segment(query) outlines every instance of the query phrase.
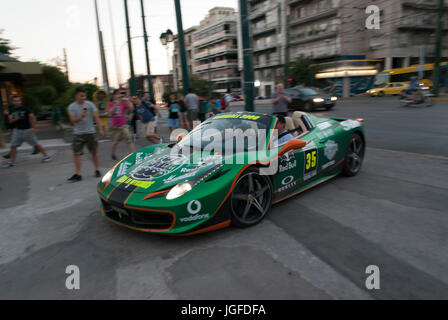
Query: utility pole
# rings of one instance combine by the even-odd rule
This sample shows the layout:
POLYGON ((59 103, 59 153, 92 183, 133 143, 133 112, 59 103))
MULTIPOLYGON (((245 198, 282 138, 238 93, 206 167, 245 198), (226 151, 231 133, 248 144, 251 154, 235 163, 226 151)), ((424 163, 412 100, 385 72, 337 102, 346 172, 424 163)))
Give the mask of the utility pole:
POLYGON ((182 70, 182 74, 183 92, 185 96, 190 85, 186 55, 183 29, 182 18, 181 11, 180 0, 174 0, 175 4, 176 15, 178 34, 178 39, 182 70))
POLYGON ((435 62, 433 76, 433 84, 434 82, 433 91, 434 95, 437 97, 439 96, 440 82, 440 70, 441 50, 442 34, 443 28, 443 24, 444 4, 444 0, 439 0, 438 16, 436 36, 435 55, 435 62))
POLYGON ((94 0, 95 9, 98 35, 99 40, 100 54, 102 69, 103 87, 107 94, 109 94, 109 84, 108 77, 106 60, 105 55, 103 39, 102 32, 100 28, 98 11, 97 0, 94 0))
POLYGON ((130 89, 129 87, 131 96, 132 95, 136 93, 137 87, 134 70, 133 57, 131 40, 130 31, 129 19, 128 8, 127 0, 124 0, 125 11, 126 25, 127 31, 128 49, 129 53, 130 71, 130 85, 129 83, 130 89))
POLYGON ((150 60, 148 48, 148 38, 146 29, 145 16, 143 0, 140 0, 141 5, 142 21, 143 22, 144 40, 145 47, 146 61, 147 71, 148 87, 151 100, 155 101, 153 86, 150 68, 150 60))
POLYGON ((113 51, 115 63, 117 83, 117 87, 121 87, 121 69, 120 64, 118 60, 115 32, 115 26, 113 22, 112 6, 110 0, 108 3, 109 18, 110 22, 111 35, 112 37, 113 51))
POLYGON ((248 7, 247 0, 239 0, 240 10, 240 16, 242 31, 243 57, 244 84, 245 102, 246 100, 245 109, 247 111, 254 111, 254 82, 253 59, 253 53, 252 44, 250 40, 249 28, 248 11, 248 7))
POLYGON ((69 78, 68 64, 67 57, 66 48, 64 48, 63 51, 64 59, 65 73, 68 83, 69 81, 70 83, 69 78))

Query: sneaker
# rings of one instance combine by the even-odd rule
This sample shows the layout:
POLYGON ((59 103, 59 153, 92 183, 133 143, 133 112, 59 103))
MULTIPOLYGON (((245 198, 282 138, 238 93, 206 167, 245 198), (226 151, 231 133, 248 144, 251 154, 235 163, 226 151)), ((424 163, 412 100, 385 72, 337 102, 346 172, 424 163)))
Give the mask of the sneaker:
POLYGON ((97 170, 95 172, 95 177, 100 178, 101 176, 100 172, 101 171, 97 170))
POLYGON ((5 159, 10 159, 10 154, 9 153, 5 155, 2 157, 5 159))
POLYGON ((53 159, 49 156, 45 157, 40 161, 43 163, 45 163, 50 161, 53 159))
POLYGON ((164 138, 160 137, 159 144, 163 144, 163 139, 164 138))
POLYGON ((12 163, 10 162, 6 162, 2 164, 2 167, 5 168, 10 168, 16 166, 12 163))
POLYGON ((75 174, 70 178, 69 177, 68 181, 75 182, 81 181, 82 180, 82 176, 75 174))
POLYGON ((116 161, 117 159, 116 155, 113 155, 111 156, 112 160, 116 161))

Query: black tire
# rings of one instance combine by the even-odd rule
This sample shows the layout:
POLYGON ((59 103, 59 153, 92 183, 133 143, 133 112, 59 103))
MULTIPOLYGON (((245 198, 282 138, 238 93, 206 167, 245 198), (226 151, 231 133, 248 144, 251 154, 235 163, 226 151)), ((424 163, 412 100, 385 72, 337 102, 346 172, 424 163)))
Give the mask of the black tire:
POLYGON ((310 102, 306 102, 304 106, 304 111, 307 112, 311 112, 313 111, 313 107, 311 103, 310 102))
POLYGON ((385 95, 383 91, 381 91, 378 93, 378 97, 383 97, 385 95))
POLYGON ((259 169, 253 167, 246 170, 238 179, 228 201, 230 201, 229 205, 231 212, 231 220, 234 225, 238 227, 249 227, 255 225, 264 219, 271 207, 273 195, 273 186, 269 176, 259 174, 259 169))
POLYGON ((329 106, 327 106, 324 108, 328 111, 334 108, 335 105, 333 104, 329 106))
POLYGON ((342 171, 343 175, 351 177, 357 175, 361 169, 364 157, 365 151, 365 145, 364 140, 359 133, 354 133, 350 138, 346 153, 345 160, 343 165, 343 169, 342 171))

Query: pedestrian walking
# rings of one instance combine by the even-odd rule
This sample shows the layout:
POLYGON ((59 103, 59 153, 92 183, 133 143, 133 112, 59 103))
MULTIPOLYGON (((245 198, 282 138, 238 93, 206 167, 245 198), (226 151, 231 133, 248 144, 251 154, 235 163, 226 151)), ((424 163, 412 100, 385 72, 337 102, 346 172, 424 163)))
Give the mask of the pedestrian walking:
POLYGON ((158 120, 162 118, 159 107, 157 105, 154 99, 151 99, 150 93, 149 92, 145 92, 144 91, 142 100, 148 104, 150 104, 153 109, 154 109, 155 113, 155 118, 154 122, 155 126, 155 133, 158 134, 158 120))
MULTIPOLYGON (((11 94, 9 97, 10 103, 7 110, 5 108, 4 113, 4 124, 6 132, 10 130, 12 132, 14 128, 14 124, 9 121, 8 115, 13 112, 14 108, 14 106, 12 102, 13 98, 13 97, 17 96, 15 94, 11 94)), ((34 155, 39 153, 39 151, 36 146, 35 148, 34 146, 32 154, 30 155, 34 155)), ((8 159, 10 159, 11 155, 9 152, 8 154, 4 155, 3 158, 8 159)))
POLYGON ((155 133, 155 116, 156 112, 152 105, 146 102, 142 101, 138 95, 134 95, 131 97, 134 108, 139 116, 142 123, 142 130, 143 134, 146 139, 154 144, 158 144, 160 141, 160 136, 155 133))
POLYGON ((190 130, 193 128, 193 121, 197 120, 198 109, 199 105, 199 97, 193 92, 192 88, 188 88, 188 93, 185 97, 185 102, 187 110, 187 129, 190 130))
POLYGON ((17 153, 17 148, 24 142, 26 142, 34 148, 37 148, 43 156, 42 162, 48 162, 52 159, 46 152, 42 145, 39 144, 35 134, 36 130, 36 118, 30 109, 23 105, 20 96, 12 96, 12 102, 13 108, 10 113, 8 109, 5 113, 8 117, 8 122, 13 125, 13 129, 11 138, 10 161, 5 163, 3 166, 7 168, 14 167, 17 153))
POLYGON ((82 87, 78 87, 75 91, 75 100, 68 108, 68 112, 71 122, 74 126, 72 147, 74 154, 75 173, 71 178, 67 179, 72 182, 82 181, 81 170, 81 156, 85 144, 92 156, 93 163, 95 168, 95 176, 100 177, 101 175, 99 169, 99 160, 97 151, 98 145, 94 123, 95 122, 98 127, 100 137, 104 135, 104 131, 99 118, 97 108, 92 102, 87 100, 86 90, 82 87))
POLYGON ((179 118, 180 106, 178 102, 177 100, 176 102, 176 95, 174 94, 170 94, 168 106, 169 114, 168 125, 170 132, 171 133, 174 129, 179 128, 180 124, 179 118))
POLYGON ((177 96, 177 100, 180 108, 179 113, 179 115, 180 127, 186 129, 188 128, 187 119, 187 108, 185 104, 184 97, 182 94, 178 94, 177 96))
POLYGON ((230 112, 230 104, 233 100, 233 95, 232 97, 231 91, 229 88, 226 93, 223 97, 220 102, 222 110, 225 112, 230 112))
POLYGON ((277 92, 274 93, 272 97, 273 111, 274 115, 286 117, 288 114, 288 103, 292 103, 292 99, 284 94, 284 85, 280 82, 277 86, 277 92))
POLYGON ((129 148, 130 153, 133 153, 135 149, 130 132, 128 126, 127 111, 133 111, 133 107, 129 103, 126 95, 119 90, 115 90, 113 94, 113 101, 110 102, 108 106, 108 112, 111 117, 112 144, 111 151, 111 157, 113 161, 117 160, 116 153, 116 149, 119 142, 123 140, 125 141, 129 148))

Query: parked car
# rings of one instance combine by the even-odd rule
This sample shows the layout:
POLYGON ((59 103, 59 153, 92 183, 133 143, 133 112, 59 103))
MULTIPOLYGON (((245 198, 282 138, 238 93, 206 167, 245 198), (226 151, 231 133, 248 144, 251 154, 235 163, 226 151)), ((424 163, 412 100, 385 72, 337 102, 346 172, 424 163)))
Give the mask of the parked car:
POLYGON ((303 110, 310 113, 313 109, 322 108, 328 110, 332 109, 335 105, 338 99, 338 97, 318 92, 311 88, 288 88, 290 89, 285 89, 284 94, 292 99, 292 102, 288 106, 289 109, 294 111, 299 110, 303 110))
POLYGON ((405 90, 409 88, 409 84, 404 82, 391 82, 393 83, 388 83, 381 87, 374 88, 366 91, 366 93, 372 97, 382 97, 386 95, 398 95, 404 90, 405 90))

